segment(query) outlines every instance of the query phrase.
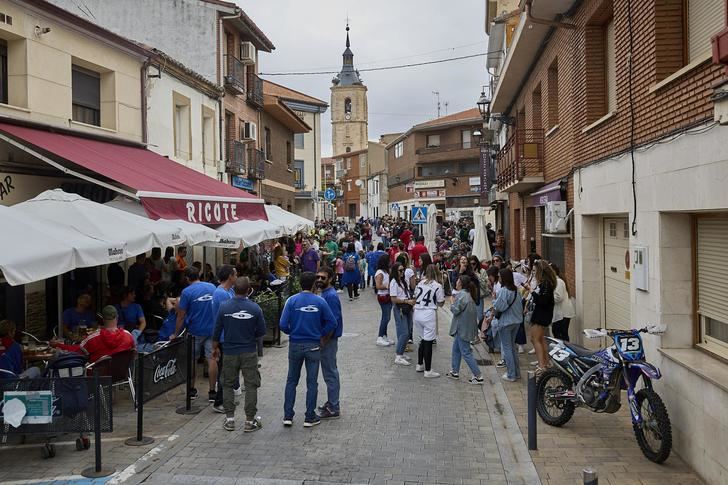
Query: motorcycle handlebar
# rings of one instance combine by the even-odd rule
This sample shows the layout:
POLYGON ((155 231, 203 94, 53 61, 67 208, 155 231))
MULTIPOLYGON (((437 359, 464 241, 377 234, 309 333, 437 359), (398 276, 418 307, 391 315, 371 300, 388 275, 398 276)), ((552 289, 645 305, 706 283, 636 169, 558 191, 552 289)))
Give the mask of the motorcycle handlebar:
POLYGON ((600 338, 606 336, 612 336, 622 334, 634 333, 635 332, 639 333, 660 334, 666 331, 665 327, 660 325, 648 325, 639 329, 631 329, 627 330, 623 329, 606 329, 602 328, 592 329, 584 329, 584 333, 587 338, 600 338))

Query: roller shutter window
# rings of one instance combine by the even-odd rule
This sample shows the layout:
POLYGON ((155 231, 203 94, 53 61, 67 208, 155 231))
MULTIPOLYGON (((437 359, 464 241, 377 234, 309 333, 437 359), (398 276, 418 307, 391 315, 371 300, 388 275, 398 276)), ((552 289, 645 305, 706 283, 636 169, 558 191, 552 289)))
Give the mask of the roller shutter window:
POLYGON ((724 27, 726 15, 726 5, 724 1, 718 0, 688 0, 687 6, 688 50, 688 63, 695 61, 711 52, 711 37, 724 27))
POLYGON ((698 218, 697 223, 696 248, 697 258, 697 285, 698 317, 700 325, 700 343, 717 352, 728 355, 728 258, 725 251, 728 246, 728 216, 717 218, 698 218))
POLYGON ((605 57, 606 63, 605 68, 607 113, 616 111, 617 105, 616 61, 614 21, 612 19, 605 27, 605 57))

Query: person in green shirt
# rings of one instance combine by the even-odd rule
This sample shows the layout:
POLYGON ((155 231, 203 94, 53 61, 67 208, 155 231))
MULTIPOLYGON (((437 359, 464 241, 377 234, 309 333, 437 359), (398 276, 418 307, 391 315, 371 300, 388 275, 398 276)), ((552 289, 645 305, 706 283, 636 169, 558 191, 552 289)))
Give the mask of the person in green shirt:
POLYGON ((330 235, 327 241, 324 246, 324 256, 328 262, 329 267, 334 267, 334 262, 339 252, 339 248, 337 243, 333 239, 330 235))

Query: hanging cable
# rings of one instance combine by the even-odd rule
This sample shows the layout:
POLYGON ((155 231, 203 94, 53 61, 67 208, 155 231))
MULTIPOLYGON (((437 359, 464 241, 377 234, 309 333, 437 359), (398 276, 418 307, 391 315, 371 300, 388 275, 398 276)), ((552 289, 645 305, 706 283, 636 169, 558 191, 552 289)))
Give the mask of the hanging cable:
POLYGON ((631 168, 631 177, 633 204, 633 214, 631 226, 631 233, 634 238, 637 234, 636 224, 637 220, 637 204, 636 181, 635 144, 635 114, 633 90, 633 41, 634 41, 632 20, 632 7, 631 0, 627 0, 627 13, 629 41, 628 60, 628 88, 630 111, 630 146, 631 168))
MULTIPOLYGON (((358 72, 368 72, 401 69, 420 66, 436 64, 461 60, 485 56, 491 53, 501 52, 501 50, 496 51, 480 53, 469 55, 456 57, 424 62, 391 66, 372 68, 359 69, 358 72)), ((323 75, 338 74, 340 71, 318 71, 314 72, 287 72, 265 73, 260 73, 261 76, 283 76, 306 75, 323 75)))

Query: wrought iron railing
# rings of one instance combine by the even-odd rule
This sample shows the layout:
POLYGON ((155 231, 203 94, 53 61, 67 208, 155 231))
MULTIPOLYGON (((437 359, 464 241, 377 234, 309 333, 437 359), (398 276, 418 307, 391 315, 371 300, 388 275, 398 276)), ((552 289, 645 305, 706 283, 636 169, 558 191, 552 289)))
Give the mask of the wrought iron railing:
POLYGON ((418 148, 415 153, 419 155, 453 151, 464 150, 477 149, 478 147, 477 143, 471 141, 469 142, 463 142, 451 144, 418 148))
POLYGON ((517 129, 508 140, 497 155, 498 190, 502 190, 519 182, 525 178, 543 175, 543 142, 544 138, 542 129, 517 129))
POLYGON ((251 147, 247 149, 248 169, 248 177, 252 179, 256 179, 260 180, 265 179, 265 155, 263 151, 251 147))
POLYGON ((263 82, 261 78, 254 73, 248 71, 247 76, 247 100, 252 104, 262 109, 264 103, 263 92, 263 82))
POLYGON ((245 144, 237 140, 229 140, 227 144, 226 171, 231 174, 247 176, 248 169, 245 144))
POLYGON ((245 93, 245 66, 241 60, 230 54, 225 54, 224 59, 225 73, 224 78, 226 86, 230 87, 241 93, 245 93))

